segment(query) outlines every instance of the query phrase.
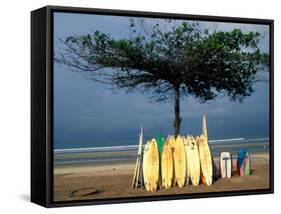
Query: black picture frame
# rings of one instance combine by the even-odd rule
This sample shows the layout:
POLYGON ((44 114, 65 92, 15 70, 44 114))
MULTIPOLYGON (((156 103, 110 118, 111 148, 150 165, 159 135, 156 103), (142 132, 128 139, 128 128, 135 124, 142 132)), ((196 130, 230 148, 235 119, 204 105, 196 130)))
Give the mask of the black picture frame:
POLYGON ((103 204, 152 201, 215 197, 262 194, 274 193, 274 74, 274 21, 267 19, 255 19, 231 17, 209 16, 151 12, 99 9, 71 7, 53 6, 47 6, 31 12, 31 201, 45 207, 54 207, 84 205, 103 204), (54 40, 53 35, 53 12, 112 15, 123 16, 168 18, 204 21, 227 22, 231 23, 233 22, 269 25, 270 29, 270 131, 270 149, 269 147, 270 155, 269 167, 270 173, 270 188, 261 190, 248 190, 236 192, 231 191, 204 193, 197 193, 185 195, 151 196, 128 198, 104 199, 82 201, 60 202, 53 202, 53 195, 53 120, 53 44, 54 40))

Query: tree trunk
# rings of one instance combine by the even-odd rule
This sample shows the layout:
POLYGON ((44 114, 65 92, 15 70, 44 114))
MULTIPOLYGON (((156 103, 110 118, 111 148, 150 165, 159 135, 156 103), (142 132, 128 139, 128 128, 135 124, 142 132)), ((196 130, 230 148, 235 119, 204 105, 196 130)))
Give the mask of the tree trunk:
POLYGON ((180 95, 179 86, 175 86, 174 91, 175 89, 175 106, 174 104, 175 110, 174 108, 175 112, 175 119, 174 123, 175 133, 174 132, 175 136, 175 137, 180 134, 180 125, 181 121, 180 114, 180 95))

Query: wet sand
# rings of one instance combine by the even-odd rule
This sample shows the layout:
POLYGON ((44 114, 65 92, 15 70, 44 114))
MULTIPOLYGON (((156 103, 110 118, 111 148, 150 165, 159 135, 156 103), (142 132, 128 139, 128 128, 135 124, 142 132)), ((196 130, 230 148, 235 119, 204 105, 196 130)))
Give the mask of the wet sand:
MULTIPOLYGON (((54 169, 54 201, 85 200, 108 198, 132 197, 139 196, 164 195, 174 194, 208 192, 234 191, 260 189, 268 189, 270 177, 269 174, 269 155, 265 153, 251 154, 251 176, 237 177, 235 160, 233 165, 234 175, 230 178, 220 178, 214 181, 213 186, 208 186, 201 184, 198 186, 193 186, 190 184, 184 188, 174 187, 167 189, 160 189, 155 192, 147 192, 144 188, 132 189, 130 187, 134 172, 135 162, 130 161, 124 162, 115 161, 114 163, 95 164, 57 165, 54 169)), ((218 157, 215 157, 215 163, 217 167, 219 162, 218 157)))

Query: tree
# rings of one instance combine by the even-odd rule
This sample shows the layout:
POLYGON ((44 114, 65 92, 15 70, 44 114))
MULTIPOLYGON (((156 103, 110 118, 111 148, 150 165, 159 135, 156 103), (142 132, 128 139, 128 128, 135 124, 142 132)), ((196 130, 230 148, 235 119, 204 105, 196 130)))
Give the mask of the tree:
POLYGON ((221 93, 225 94, 233 101, 241 102, 254 91, 253 84, 256 79, 256 75, 266 60, 267 55, 261 52, 258 46, 260 36, 258 32, 243 33, 240 29, 234 29, 230 32, 216 31, 210 33, 205 29, 201 29, 197 23, 183 22, 179 23, 167 20, 161 25, 158 23, 148 26, 143 21, 137 26, 131 18, 128 38, 116 39, 105 33, 96 30, 93 34, 68 36, 65 40, 60 40, 65 46, 63 53, 55 56, 56 62, 67 65, 74 71, 85 72, 89 74, 90 78, 101 83, 108 84, 118 89, 123 88, 129 92, 140 91, 148 95, 157 102, 174 100, 175 122, 174 120, 175 135, 180 134, 180 97, 190 95, 199 99, 201 103, 214 99, 221 93), (162 30, 163 25, 167 26, 166 30, 162 30))

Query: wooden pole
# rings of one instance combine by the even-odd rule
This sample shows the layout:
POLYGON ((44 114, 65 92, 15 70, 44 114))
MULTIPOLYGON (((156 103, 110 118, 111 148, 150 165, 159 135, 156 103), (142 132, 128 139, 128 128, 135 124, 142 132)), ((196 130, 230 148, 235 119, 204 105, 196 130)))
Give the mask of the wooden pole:
POLYGON ((137 157, 136 166, 135 164, 135 169, 133 179, 131 186, 131 188, 133 188, 135 184, 136 176, 138 168, 138 162, 139 162, 137 157))
POLYGON ((141 126, 141 132, 139 138, 139 143, 138 158, 139 161, 138 164, 137 176, 136 181, 136 188, 138 187, 140 176, 140 174, 142 170, 142 154, 143 148, 142 150, 143 144, 143 129, 141 126))
POLYGON ((134 175, 133 180, 131 186, 131 188, 138 188, 139 181, 141 178, 141 187, 142 185, 142 158, 143 136, 143 130, 141 126, 141 133, 139 135, 139 145, 138 150, 136 163, 134 175))

